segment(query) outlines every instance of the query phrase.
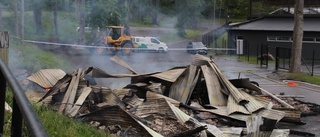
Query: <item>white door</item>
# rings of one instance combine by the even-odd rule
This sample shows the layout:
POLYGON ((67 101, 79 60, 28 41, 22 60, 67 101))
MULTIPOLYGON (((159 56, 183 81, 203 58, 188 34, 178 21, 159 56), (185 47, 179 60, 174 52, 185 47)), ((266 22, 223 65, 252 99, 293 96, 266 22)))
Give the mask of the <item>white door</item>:
POLYGON ((243 53, 243 39, 237 39, 236 44, 237 49, 237 53, 238 55, 242 55, 243 53))

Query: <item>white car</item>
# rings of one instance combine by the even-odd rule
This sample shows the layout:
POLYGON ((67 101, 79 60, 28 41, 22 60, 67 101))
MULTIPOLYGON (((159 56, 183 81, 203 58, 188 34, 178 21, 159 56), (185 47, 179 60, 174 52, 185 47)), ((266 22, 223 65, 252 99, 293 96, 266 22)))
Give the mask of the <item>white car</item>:
POLYGON ((139 37, 134 37, 134 43, 136 48, 137 46, 139 52, 140 51, 152 51, 163 52, 167 52, 168 50, 167 44, 162 42, 156 38, 155 37, 151 37, 137 36, 139 37))

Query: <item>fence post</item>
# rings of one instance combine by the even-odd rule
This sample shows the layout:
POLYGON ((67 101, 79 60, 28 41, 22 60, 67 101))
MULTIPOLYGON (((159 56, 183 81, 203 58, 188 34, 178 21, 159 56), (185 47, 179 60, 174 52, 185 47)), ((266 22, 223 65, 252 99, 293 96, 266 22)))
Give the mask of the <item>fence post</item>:
POLYGON ((266 48, 266 55, 267 53, 266 57, 267 55, 266 62, 266 68, 268 68, 269 58, 269 45, 267 43, 266 48))
POLYGON ((256 64, 259 64, 258 60, 259 61, 258 57, 259 59, 259 44, 257 44, 256 48, 257 46, 256 51, 256 60, 257 60, 256 64))
POLYGON ((249 51, 250 51, 249 48, 250 47, 248 42, 246 40, 247 52, 247 60, 249 63, 249 54, 250 56, 249 51))
MULTIPOLYGON (((0 72, 0 136, 2 136, 4 130, 3 130, 5 114, 5 105, 6 87, 6 81, 4 76, 1 70, 0 72)), ((8 65, 8 57, 9 41, 9 37, 8 32, 4 32, 0 30, 0 59, 8 65)))
POLYGON ((261 42, 260 49, 260 67, 262 67, 263 61, 262 57, 263 53, 263 46, 261 42))
POLYGON ((313 76, 314 72, 314 66, 315 54, 315 50, 313 50, 312 59, 312 67, 311 76, 313 76))
POLYGON ((276 56, 275 60, 276 58, 275 65, 275 70, 277 71, 279 67, 279 47, 276 47, 276 56))

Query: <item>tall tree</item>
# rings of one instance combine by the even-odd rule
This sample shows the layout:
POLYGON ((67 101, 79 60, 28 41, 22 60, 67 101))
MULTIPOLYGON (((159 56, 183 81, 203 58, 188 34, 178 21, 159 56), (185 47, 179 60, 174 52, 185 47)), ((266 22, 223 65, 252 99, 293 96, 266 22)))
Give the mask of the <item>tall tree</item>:
POLYGON ((97 27, 103 28, 108 25, 123 25, 123 18, 119 8, 122 6, 119 6, 117 0, 96 0, 95 2, 91 4, 90 13, 89 11, 88 18, 87 18, 92 28, 99 28, 97 27))
POLYGON ((129 10, 130 16, 129 15, 130 20, 139 21, 141 22, 145 22, 145 19, 150 11, 150 7, 149 0, 129 0, 128 2, 129 6, 129 10))
POLYGON ((0 29, 2 29, 2 2, 0 2, 0 29))
POLYGON ((44 2, 43 0, 32 0, 31 3, 33 5, 32 9, 33 8, 34 21, 35 21, 36 34, 43 34, 43 29, 42 22, 41 17, 42 19, 42 10, 44 2))
POLYGON ((54 23, 54 27, 55 35, 58 35, 59 34, 58 29, 57 15, 58 5, 58 0, 55 0, 53 10, 54 23))
POLYGON ((13 5, 12 3, 14 11, 15 25, 15 36, 17 36, 18 38, 19 34, 19 25, 18 10, 18 0, 13 0, 13 5))
POLYGON ((202 7, 204 3, 204 1, 202 0, 196 0, 198 1, 190 0, 176 0, 175 2, 176 8, 177 22, 176 26, 178 33, 179 36, 184 37, 185 37, 186 34, 185 29, 188 27, 195 27, 197 23, 201 16, 202 7))
POLYGON ((78 43, 81 44, 85 44, 85 35, 84 31, 85 27, 85 0, 79 0, 75 1, 77 2, 77 13, 79 21, 79 25, 80 29, 79 28, 78 43))
POLYGON ((150 8, 151 6, 151 12, 152 24, 157 25, 158 25, 158 19, 157 21, 158 13, 159 0, 151 0, 150 3, 151 1, 150 6, 151 4, 150 8))
POLYGON ((221 2, 223 2, 223 6, 226 10, 227 8, 226 15, 227 16, 229 16, 231 18, 243 18, 247 17, 247 16, 249 12, 249 0, 225 0, 221 2))
POLYGON ((25 19, 25 4, 24 0, 20 0, 22 1, 21 4, 21 45, 24 45, 24 29, 25 25, 24 27, 25 23, 24 25, 25 19))
POLYGON ((294 22, 293 39, 293 43, 292 47, 290 63, 289 72, 292 73, 296 73, 301 72, 301 58, 302 48, 303 30, 303 16, 304 0, 297 0, 295 1, 294 14, 294 22))

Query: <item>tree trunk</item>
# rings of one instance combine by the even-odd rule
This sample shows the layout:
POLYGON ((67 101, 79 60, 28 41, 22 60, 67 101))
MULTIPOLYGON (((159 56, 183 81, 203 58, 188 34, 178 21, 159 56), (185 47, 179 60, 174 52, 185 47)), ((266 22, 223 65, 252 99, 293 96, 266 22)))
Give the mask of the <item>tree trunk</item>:
POLYGON ((34 7, 33 11, 34 15, 35 24, 36 30, 36 34, 43 34, 42 25, 41 18, 42 14, 41 9, 39 5, 40 4, 35 4, 34 7))
POLYGON ((55 35, 58 35, 59 34, 58 31, 57 15, 57 10, 58 2, 59 1, 55 0, 55 3, 53 11, 54 21, 54 27, 55 35))
POLYGON ((295 1, 294 16, 294 22, 293 39, 293 43, 292 47, 290 63, 289 72, 292 73, 296 73, 301 72, 301 58, 302 48, 303 30, 303 14, 304 0, 297 0, 295 1))
POLYGON ((2 4, 0 2, 0 29, 2 29, 2 4))
POLYGON ((157 6, 159 5, 158 0, 152 0, 152 4, 151 2, 152 8, 152 14, 151 12, 152 16, 152 24, 154 25, 158 25, 157 14, 158 14, 158 10, 157 6))
POLYGON ((19 26, 18 11, 18 4, 17 0, 12 1, 14 2, 13 6, 14 4, 14 11, 15 25, 15 36, 18 37, 19 35, 19 26))
POLYGON ((84 6, 84 0, 77 0, 78 13, 79 21, 79 32, 78 43, 81 44, 85 44, 85 34, 84 30, 85 26, 85 21, 84 6))
POLYGON ((25 10, 24 6, 25 6, 24 0, 22 0, 21 7, 21 45, 24 45, 24 23, 25 19, 24 21, 25 17, 24 14, 25 16, 25 10))

